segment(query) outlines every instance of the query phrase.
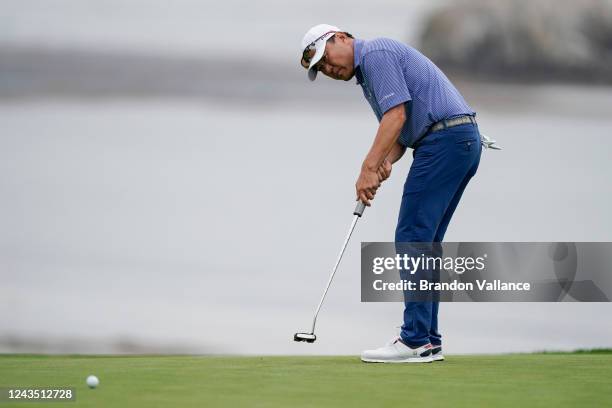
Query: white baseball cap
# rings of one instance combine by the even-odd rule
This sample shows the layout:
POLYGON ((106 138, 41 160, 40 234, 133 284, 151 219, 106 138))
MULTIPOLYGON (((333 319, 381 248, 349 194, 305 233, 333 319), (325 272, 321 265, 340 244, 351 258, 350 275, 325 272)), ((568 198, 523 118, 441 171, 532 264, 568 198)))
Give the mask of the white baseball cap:
POLYGON ((314 49, 316 50, 314 55, 308 62, 308 77, 312 82, 316 79, 317 71, 314 67, 319 60, 323 57, 327 40, 337 33, 342 31, 337 27, 326 24, 319 24, 309 29, 304 36, 302 40, 302 61, 305 52, 314 49))

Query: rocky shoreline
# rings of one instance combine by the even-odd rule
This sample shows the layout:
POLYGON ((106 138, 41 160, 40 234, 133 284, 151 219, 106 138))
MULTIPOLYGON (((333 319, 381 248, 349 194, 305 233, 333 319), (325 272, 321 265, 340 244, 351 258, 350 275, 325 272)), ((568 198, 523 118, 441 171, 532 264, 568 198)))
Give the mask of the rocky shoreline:
POLYGON ((427 20, 421 38, 421 50, 443 68, 478 80, 499 79, 511 81, 565 81, 591 83, 612 83, 612 0, 586 0, 582 2, 542 0, 508 0, 501 2, 492 2, 480 0, 465 0, 453 3, 432 13, 427 20))

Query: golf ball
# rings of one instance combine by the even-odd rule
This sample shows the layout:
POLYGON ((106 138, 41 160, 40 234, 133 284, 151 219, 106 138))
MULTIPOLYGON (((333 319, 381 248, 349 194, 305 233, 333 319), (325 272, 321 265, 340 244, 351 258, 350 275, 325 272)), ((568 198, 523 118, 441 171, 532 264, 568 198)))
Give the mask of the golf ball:
POLYGON ((91 388, 96 388, 99 384, 99 380, 96 376, 92 375, 91 375, 87 377, 86 381, 87 385, 91 388))

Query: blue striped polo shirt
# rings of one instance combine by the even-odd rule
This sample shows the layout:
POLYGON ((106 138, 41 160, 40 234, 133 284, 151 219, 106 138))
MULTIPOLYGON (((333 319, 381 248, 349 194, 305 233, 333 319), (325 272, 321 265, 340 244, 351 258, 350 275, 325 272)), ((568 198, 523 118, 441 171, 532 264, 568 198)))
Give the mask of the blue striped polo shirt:
POLYGON ((430 60, 416 49, 397 41, 385 37, 372 40, 354 39, 354 62, 356 79, 379 121, 386 111, 399 104, 405 103, 407 120, 403 127, 398 142, 404 146, 411 147, 424 135, 433 123, 461 115, 475 115, 475 113, 443 72, 430 60))

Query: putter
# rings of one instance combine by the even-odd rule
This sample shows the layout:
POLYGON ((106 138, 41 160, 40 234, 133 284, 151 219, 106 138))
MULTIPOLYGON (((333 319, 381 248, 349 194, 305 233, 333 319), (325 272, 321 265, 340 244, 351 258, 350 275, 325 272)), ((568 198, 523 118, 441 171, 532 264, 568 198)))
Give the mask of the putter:
POLYGON ((294 341, 301 342, 313 343, 316 341, 315 328, 317 317, 337 269, 355 227, 358 219, 362 216, 365 209, 365 205, 363 202, 359 201, 353 213, 354 217, 349 230, 334 267, 322 297, 316 309, 314 316, 310 333, 294 333, 294 341))

